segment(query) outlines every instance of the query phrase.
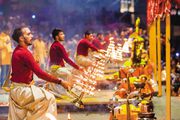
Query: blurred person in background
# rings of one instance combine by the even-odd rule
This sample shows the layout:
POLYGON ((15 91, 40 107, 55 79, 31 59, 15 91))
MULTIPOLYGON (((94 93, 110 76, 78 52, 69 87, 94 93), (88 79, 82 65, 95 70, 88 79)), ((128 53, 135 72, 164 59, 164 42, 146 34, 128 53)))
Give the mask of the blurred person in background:
POLYGON ((12 37, 18 44, 18 45, 13 52, 12 57, 12 73, 11 82, 12 80, 9 96, 9 107, 8 120, 42 120, 51 119, 50 116, 54 118, 55 120, 57 117, 57 109, 55 97, 51 93, 47 91, 43 88, 35 86, 33 83, 33 73, 34 73, 39 77, 47 81, 62 85, 64 88, 68 89, 72 86, 68 82, 64 81, 63 80, 50 75, 43 71, 37 63, 28 49, 28 46, 32 45, 32 42, 33 36, 30 29, 27 27, 21 27, 14 30, 12 37))
POLYGON ((35 59, 42 69, 45 70, 46 64, 47 54, 47 50, 48 50, 45 43, 42 38, 42 37, 39 36, 38 38, 34 40, 32 45, 33 49, 32 47, 33 53, 33 55, 35 59))
POLYGON ((104 37, 103 33, 97 33, 97 38, 95 38, 92 42, 92 43, 96 48, 100 49, 104 49, 103 44, 104 46, 105 41, 104 43, 104 37))
POLYGON ((123 46, 124 43, 125 33, 123 30, 120 32, 120 36, 119 34, 120 38, 119 43, 123 46))
POLYGON ((172 59, 171 62, 171 79, 172 91, 172 95, 175 96, 179 96, 180 92, 180 71, 179 58, 175 59, 172 59))
POLYGON ((110 38, 112 38, 113 37, 110 31, 106 31, 108 32, 106 33, 105 34, 104 40, 105 42, 103 46, 106 51, 110 43, 110 38))
POLYGON ((7 29, 5 29, 5 31, 1 33, 0 34, 0 65, 1 69, 0 78, 0 85, 2 86, 4 82, 7 77, 7 76, 10 71, 11 57, 13 49, 12 51, 12 45, 11 40, 9 34, 9 30, 7 29))

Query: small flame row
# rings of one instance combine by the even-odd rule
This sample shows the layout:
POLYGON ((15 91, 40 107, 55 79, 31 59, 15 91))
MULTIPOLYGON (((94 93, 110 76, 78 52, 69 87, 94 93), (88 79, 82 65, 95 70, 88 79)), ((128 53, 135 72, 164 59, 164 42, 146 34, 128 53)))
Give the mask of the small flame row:
POLYGON ((96 55, 95 54, 95 58, 98 58, 98 60, 96 60, 96 62, 90 67, 88 67, 88 69, 84 71, 85 72, 81 75, 76 76, 76 82, 73 87, 74 88, 77 90, 85 92, 85 93, 90 95, 94 95, 95 86, 97 85, 96 78, 97 77, 103 77, 105 66, 106 61, 104 55, 100 54, 96 55))

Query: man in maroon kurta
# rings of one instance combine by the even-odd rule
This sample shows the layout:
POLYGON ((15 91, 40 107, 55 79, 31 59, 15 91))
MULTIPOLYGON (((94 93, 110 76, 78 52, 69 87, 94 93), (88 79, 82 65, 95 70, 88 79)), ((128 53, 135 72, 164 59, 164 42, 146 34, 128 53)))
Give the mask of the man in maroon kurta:
POLYGON ((65 67, 64 61, 65 61, 70 65, 76 69, 79 69, 79 66, 74 63, 68 56, 68 54, 65 49, 63 45, 59 42, 64 41, 64 36, 65 36, 63 31, 59 29, 54 29, 52 33, 52 35, 54 39, 55 40, 51 46, 50 51, 50 65, 58 65, 62 67, 65 67))
MULTIPOLYGON (((52 36, 55 41, 53 43, 50 48, 50 57, 51 73, 55 75, 56 76, 63 78, 63 79, 68 81, 69 80, 73 81, 72 80, 74 77, 72 71, 76 71, 68 67, 65 67, 65 65, 64 61, 65 61, 70 65, 77 70, 83 71, 82 70, 82 68, 81 68, 68 57, 68 53, 66 51, 64 47, 60 42, 64 41, 65 36, 63 31, 59 29, 54 29, 52 33, 52 36)), ((50 84, 49 87, 51 90, 59 95, 66 94, 66 92, 61 86, 54 84, 50 84)))
POLYGON ((106 42, 104 44, 103 47, 106 51, 110 43, 110 39, 112 36, 111 32, 108 31, 105 35, 104 41, 106 42))
POLYGON ((12 84, 12 88, 10 91, 9 111, 8 120, 17 119, 47 119, 46 113, 51 113, 55 118, 57 114, 56 108, 56 104, 55 99, 53 95, 42 88, 37 87, 32 84, 33 78, 33 72, 39 77, 47 81, 56 83, 57 84, 61 84, 64 88, 68 89, 69 84, 61 79, 52 76, 43 71, 40 67, 35 61, 35 60, 30 52, 27 48, 28 46, 32 44, 32 40, 33 36, 29 28, 27 27, 21 27, 23 28, 18 28, 14 30, 12 37, 18 44, 18 45, 15 49, 12 56, 12 79, 11 77, 12 84))
POLYGON ((77 48, 76 59, 77 63, 82 66, 84 67, 88 67, 88 66, 92 65, 92 61, 89 57, 88 59, 88 50, 90 49, 94 51, 98 51, 98 50, 91 42, 93 39, 93 34, 91 32, 87 31, 86 33, 85 31, 85 37, 79 41, 77 48))
POLYGON ((100 49, 104 49, 103 44, 104 46, 105 41, 104 43, 104 35, 102 33, 98 33, 97 36, 97 38, 92 41, 92 43, 96 48, 100 49))

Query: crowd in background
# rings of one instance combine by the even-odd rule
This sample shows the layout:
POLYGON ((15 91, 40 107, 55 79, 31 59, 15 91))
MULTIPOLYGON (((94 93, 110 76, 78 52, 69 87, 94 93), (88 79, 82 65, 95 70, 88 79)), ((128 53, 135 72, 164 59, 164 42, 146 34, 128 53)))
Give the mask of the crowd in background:
MULTIPOLYGON (((11 40, 11 34, 13 29, 19 26, 25 26, 29 25, 28 22, 23 19, 22 20, 20 15, 15 17, 9 17, 7 21, 4 19, 1 26, 0 31, 0 64, 1 66, 0 70, 1 72, 0 76, 1 82, 1 87, 9 72, 11 63, 11 55, 16 45, 16 43, 15 42, 11 40)), ((39 33, 39 27, 35 26, 31 26, 32 32, 33 30, 34 38, 33 45, 29 48, 32 52, 36 61, 38 62, 42 69, 47 70, 49 66, 49 48, 53 41, 50 31, 48 28, 49 26, 48 24, 44 24, 40 26, 43 26, 40 31, 44 31, 39 33)), ((104 37, 102 38, 106 41, 111 37, 113 37, 115 42, 116 43, 114 44, 119 43, 123 46, 126 41, 129 37, 134 31, 133 27, 129 26, 128 25, 124 23, 120 24, 115 23, 110 25, 109 30, 108 29, 102 30, 104 29, 93 29, 94 31, 94 39, 96 38, 97 34, 98 33, 102 33, 104 37)), ((171 58, 172 56, 171 64, 172 82, 172 86, 174 90, 177 94, 177 86, 179 89, 179 68, 180 70, 179 56, 176 55, 176 50, 172 46, 171 53, 171 58)), ((73 35, 72 36, 72 37, 67 38, 64 43, 65 48, 69 51, 69 54, 72 59, 74 59, 74 57, 78 41, 83 37, 82 33, 77 33, 73 35)), ((139 35, 144 38, 145 48, 147 50, 149 46, 148 41, 147 31, 140 28, 139 35)), ((161 39, 162 51, 161 49, 162 57, 162 65, 164 65, 165 59, 165 39, 164 35, 162 35, 161 39)), ((163 66, 163 71, 165 68, 165 66, 163 66)), ((65 30, 65 35, 67 35, 65 30)))

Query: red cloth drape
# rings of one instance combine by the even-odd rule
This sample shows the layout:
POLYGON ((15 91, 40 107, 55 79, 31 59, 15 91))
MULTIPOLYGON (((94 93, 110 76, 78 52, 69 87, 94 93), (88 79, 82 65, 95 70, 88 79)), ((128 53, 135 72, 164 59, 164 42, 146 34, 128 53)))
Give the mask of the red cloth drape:
POLYGON ((165 7, 165 11, 164 9, 165 14, 169 14, 170 13, 171 5, 171 0, 166 0, 165 7))
POLYGON ((148 26, 152 24, 151 23, 154 21, 155 15, 155 2, 157 1, 153 0, 147 0, 147 24, 148 26))
MULTIPOLYGON (((171 0, 147 0, 147 24, 149 27, 158 16, 162 17, 164 13, 165 14, 170 13, 171 5, 171 0)), ((178 1, 180 0, 176 0, 178 1)))

